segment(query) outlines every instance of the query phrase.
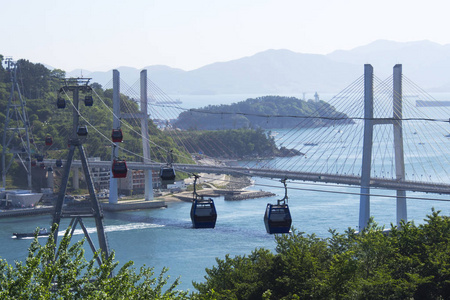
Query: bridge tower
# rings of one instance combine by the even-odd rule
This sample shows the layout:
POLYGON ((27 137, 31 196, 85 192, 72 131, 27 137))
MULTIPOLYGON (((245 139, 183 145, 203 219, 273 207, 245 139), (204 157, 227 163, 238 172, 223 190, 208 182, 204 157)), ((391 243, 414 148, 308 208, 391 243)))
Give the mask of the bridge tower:
MULTIPOLYGON (((148 164, 151 158, 150 154, 150 150, 148 128, 148 110, 147 87, 147 70, 143 69, 140 74, 140 106, 141 112, 140 116, 141 124, 141 134, 142 136, 144 164, 148 164)), ((145 175, 145 200, 149 201, 153 199, 153 191, 152 174, 152 170, 148 168, 144 169, 145 175)))
MULTIPOLYGON (((141 122, 141 131, 143 147, 143 164, 150 164, 150 153, 148 127, 148 110, 147 87, 147 70, 142 70, 140 74, 140 113, 138 114, 120 113, 120 98, 119 72, 115 69, 113 72, 113 108, 114 116, 113 125, 116 129, 119 125, 119 118, 139 118, 141 122)), ((152 172, 150 168, 144 168, 145 180, 145 200, 148 201, 153 200, 152 172)), ((110 177, 110 194, 109 203, 117 203, 118 199, 117 190, 117 179, 110 177)), ((113 152, 113 156, 117 157, 118 153, 117 147, 114 147, 113 152)))
MULTIPOLYGON (((120 112, 120 74, 118 70, 113 70, 113 128, 115 129, 119 128, 121 115, 120 112)), ((109 201, 109 203, 114 204, 118 203, 118 179, 113 177, 113 174, 111 170, 110 175, 109 201)), ((119 151, 118 147, 116 142, 114 147, 112 147, 111 162, 117 157, 118 157, 119 151)))
MULTIPOLYGON (((71 218, 70 226, 72 235, 78 223, 80 225, 89 244, 93 252, 98 252, 95 247, 83 222, 83 218, 90 217, 95 219, 99 245, 99 251, 103 252, 105 259, 109 258, 109 252, 103 222, 103 213, 96 195, 85 152, 83 145, 84 137, 78 135, 79 121, 79 92, 89 92, 92 87, 88 86, 90 78, 69 78, 64 80, 64 84, 60 91, 63 93, 72 92, 73 98, 73 126, 71 135, 68 142, 69 146, 69 150, 66 163, 64 167, 64 171, 53 215, 53 224, 57 224, 59 229, 60 222, 62 218, 71 218), (87 211, 78 207, 68 211, 63 211, 63 205, 69 178, 70 170, 76 148, 78 149, 90 197, 91 207, 87 211)), ((58 229, 54 234, 55 244, 58 236, 58 229)), ((99 264, 102 265, 101 256, 97 258, 99 264)))
POLYGON ((32 190, 31 167, 31 158, 29 122, 25 107, 26 103, 22 97, 17 78, 19 65, 9 57, 5 59, 6 69, 10 75, 11 81, 11 90, 8 100, 5 123, 2 142, 2 183, 4 188, 6 188, 6 179, 7 173, 14 159, 18 158, 20 162, 26 171, 27 175, 27 184, 29 189, 32 190), (13 154, 8 163, 7 161, 7 154, 9 153, 13 154), (8 148, 9 152, 7 153, 8 148))
MULTIPOLYGON (((360 209, 359 222, 359 230, 362 230, 368 223, 370 216, 370 180, 373 139, 373 125, 393 125, 394 147, 396 178, 397 181, 403 181, 405 176, 403 140, 402 123, 402 65, 398 64, 394 66, 393 81, 393 115, 392 119, 376 119, 373 115, 373 67, 367 63, 364 67, 364 128, 363 151, 361 181, 360 209)), ((406 190, 397 190, 397 225, 400 225, 402 220, 407 221, 406 190)))

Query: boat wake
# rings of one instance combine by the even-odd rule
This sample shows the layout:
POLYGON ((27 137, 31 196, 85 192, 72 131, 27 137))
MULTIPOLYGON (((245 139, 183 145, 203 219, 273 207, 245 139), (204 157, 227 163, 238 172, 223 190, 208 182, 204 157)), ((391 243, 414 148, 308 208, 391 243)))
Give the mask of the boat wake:
MULTIPOLYGON (((138 230, 150 228, 155 228, 164 227, 164 225, 153 224, 145 223, 128 223, 130 224, 117 225, 113 225, 105 226, 105 232, 116 232, 123 231, 138 230)), ((87 229, 88 233, 93 233, 97 232, 96 228, 94 227, 89 227, 85 229, 87 229)), ((82 229, 76 229, 73 234, 74 235, 80 235, 84 234, 82 229)), ((64 236, 65 231, 59 231, 57 236, 64 236)))
MULTIPOLYGON (((117 225, 113 225, 105 226, 105 232, 118 232, 123 231, 138 230, 150 228, 155 228, 164 227, 164 225, 153 224, 147 223, 128 223, 130 224, 117 225)), ((88 227, 86 228, 89 234, 97 232, 96 227, 88 227)), ((82 229, 75 229, 75 230, 72 235, 82 235, 84 234, 82 229)), ((61 237, 65 235, 65 229, 64 231, 59 231, 57 236, 61 237)), ((34 239, 34 235, 30 237, 23 237, 19 239, 21 240, 34 239)), ((49 236, 38 236, 38 238, 46 238, 49 236)), ((15 235, 10 238, 17 239, 15 235)))

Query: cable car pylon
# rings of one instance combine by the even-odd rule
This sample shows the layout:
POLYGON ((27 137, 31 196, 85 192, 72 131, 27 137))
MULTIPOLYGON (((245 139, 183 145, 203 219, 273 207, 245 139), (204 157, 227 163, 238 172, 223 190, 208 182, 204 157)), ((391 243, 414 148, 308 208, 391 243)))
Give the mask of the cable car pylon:
MULTIPOLYGON (((53 224, 57 224, 59 229, 60 222, 62 218, 72 218, 70 225, 72 228, 71 233, 73 233, 76 226, 79 224, 93 252, 102 252, 103 256, 99 256, 97 260, 101 266, 101 258, 108 259, 109 253, 103 222, 103 213, 95 192, 92 179, 88 165, 85 151, 83 145, 83 141, 85 140, 85 136, 80 137, 77 131, 79 127, 79 117, 78 113, 79 105, 79 93, 89 91, 90 87, 88 86, 90 78, 71 78, 64 80, 64 85, 61 91, 65 93, 71 91, 73 94, 73 126, 71 136, 68 141, 69 149, 59 192, 53 216, 53 224), (63 212, 63 205, 69 178, 70 170, 76 148, 78 149, 90 197, 92 208, 89 212, 73 209, 69 212, 63 212), (99 247, 101 249, 96 249, 90 237, 83 221, 84 217, 91 217, 95 219, 97 231, 99 247)), ((54 235, 55 244, 57 242, 58 230, 55 230, 54 235)))
POLYGON ((5 58, 6 70, 8 70, 11 77, 11 88, 5 115, 5 121, 3 130, 2 149, 2 157, 1 161, 2 167, 2 182, 3 188, 6 188, 6 179, 7 173, 16 157, 20 162, 26 171, 27 177, 28 189, 32 190, 32 185, 31 170, 32 164, 30 144, 30 133, 29 122, 25 106, 25 102, 19 87, 17 71, 21 67, 9 57, 5 58), (12 154, 11 158, 7 157, 12 154))

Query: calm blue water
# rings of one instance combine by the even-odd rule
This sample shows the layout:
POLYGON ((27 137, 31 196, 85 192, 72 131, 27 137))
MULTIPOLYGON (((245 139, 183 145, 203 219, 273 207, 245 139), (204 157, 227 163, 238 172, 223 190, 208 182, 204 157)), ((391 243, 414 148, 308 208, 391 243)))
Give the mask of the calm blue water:
MULTIPOLYGON (((157 275, 164 266, 170 269, 169 273, 173 279, 181 275, 181 289, 193 289, 191 281, 203 281, 205 269, 214 266, 216 257, 223 259, 226 254, 235 255, 248 254, 256 248, 263 247, 274 251, 276 246, 273 236, 266 234, 263 219, 266 204, 284 196, 284 189, 278 180, 254 178, 255 186, 250 189, 271 191, 277 195, 273 197, 229 202, 219 198, 215 199, 218 215, 216 229, 192 229, 189 215, 191 203, 182 202, 171 202, 166 209, 147 210, 116 213, 106 213, 104 221, 110 248, 116 252, 116 259, 122 263, 133 260, 137 268, 143 265, 155 267, 157 275)), ((349 227, 356 228, 358 224, 359 212, 359 188, 312 185, 299 182, 289 182, 288 187, 289 203, 293 220, 293 226, 300 231, 328 238, 330 228, 342 232, 349 227), (341 193, 328 193, 323 191, 337 191, 341 193)), ((51 216, 37 216, 33 217, 0 219, 0 256, 10 262, 25 260, 31 240, 16 240, 11 238, 12 232, 28 232, 37 227, 50 226, 51 216)), ((420 224, 433 207, 439 210, 446 215, 450 215, 450 202, 408 199, 408 218, 420 224)), ((389 225, 396 222, 396 212, 395 199, 373 196, 371 200, 371 213, 379 224, 389 225)), ((317 148, 310 150, 308 159, 315 156, 322 160, 319 165, 330 168, 344 162, 333 163, 320 154, 329 150, 326 145, 321 143, 317 148)), ((412 151, 411 157, 422 155, 423 149, 417 146, 421 133, 405 137, 408 149, 412 151)), ((198 107, 208 96, 192 96, 200 100, 181 98, 190 107, 198 107)), ((266 165, 282 165, 290 168, 289 162, 277 158, 266 165)), ((430 163, 443 162, 448 166, 448 159, 443 155, 431 158, 430 163)), ((229 103, 244 100, 241 96, 230 95, 224 103, 229 103)), ((383 195, 394 195, 394 191, 373 190, 372 194, 383 195)), ((85 219, 88 228, 96 239, 94 223, 85 219)), ((438 197, 435 195, 428 195, 408 192, 409 197, 438 197)), ((387 174, 388 167, 378 166, 373 169, 387 174)), ((70 220, 63 220, 60 228, 66 228, 70 220)), ((408 169, 415 160, 409 159, 405 162, 408 169)), ((450 138, 442 148, 450 149, 450 138)), ((83 238, 82 232, 76 231, 76 238, 83 238)), ((298 140, 296 146, 301 147, 304 141, 298 140)), ((343 134, 350 134, 348 129, 343 128, 343 134)), ((408 175, 413 179, 421 173, 408 175)), ((280 139, 279 143, 290 142, 286 139, 280 139)), ((441 199, 450 200, 448 196, 441 196, 441 199)), ((91 255, 87 248, 87 258, 91 255)), ((409 128, 411 132, 417 129, 409 128)))

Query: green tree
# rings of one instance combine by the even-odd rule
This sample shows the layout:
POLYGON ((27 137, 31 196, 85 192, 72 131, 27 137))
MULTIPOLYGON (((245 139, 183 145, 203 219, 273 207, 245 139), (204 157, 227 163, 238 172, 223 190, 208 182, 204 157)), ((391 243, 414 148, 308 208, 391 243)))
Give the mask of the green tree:
POLYGON ((83 240, 70 245, 69 228, 61 241, 56 256, 54 251, 55 245, 52 233, 44 246, 40 245, 36 236, 29 249, 29 253, 25 263, 16 262, 14 266, 10 265, 4 260, 0 260, 1 279, 0 284, 0 299, 7 299, 190 299, 187 292, 177 290, 178 280, 166 288, 168 278, 165 274, 167 269, 163 269, 158 277, 154 277, 153 268, 141 267, 138 273, 132 266, 132 261, 126 263, 117 271, 118 262, 114 262, 114 252, 110 255, 109 259, 104 260, 101 267, 97 266, 96 257, 87 262, 84 257, 83 240))
POLYGON ((226 256, 225 260, 217 259, 217 266, 207 270, 206 282, 193 284, 198 290, 198 299, 450 299, 450 217, 441 215, 433 210, 431 215, 427 216, 426 223, 417 226, 412 223, 403 223, 401 227, 392 226, 388 232, 371 220, 367 227, 357 234, 352 228, 341 234, 331 230, 331 238, 319 238, 314 235, 305 235, 294 230, 289 234, 276 236, 276 254, 267 253, 262 249, 255 250, 250 256, 237 256, 233 258, 226 256))

